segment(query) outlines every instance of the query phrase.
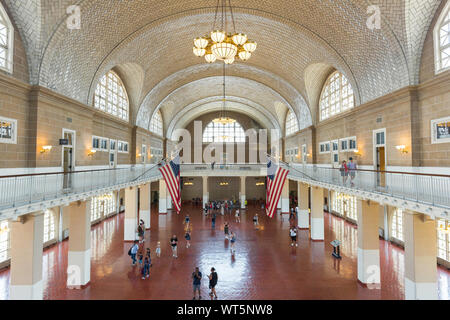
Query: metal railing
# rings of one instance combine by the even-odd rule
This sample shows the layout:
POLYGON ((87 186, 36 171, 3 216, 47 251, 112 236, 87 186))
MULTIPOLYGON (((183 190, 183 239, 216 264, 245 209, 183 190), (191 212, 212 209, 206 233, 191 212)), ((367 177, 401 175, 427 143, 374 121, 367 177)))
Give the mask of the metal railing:
MULTIPOLYGON (((337 168, 329 168, 291 164, 288 166, 309 176, 314 180, 339 186, 343 186, 369 192, 381 194, 405 200, 409 200, 441 207, 450 207, 450 176, 446 175, 428 174, 388 171, 363 170, 359 169, 355 170, 350 170, 346 173, 337 168)), ((295 170, 289 174, 295 176, 295 170)))
POLYGON ((125 168, 80 171, 51 173, 45 173, 21 175, 0 176, 0 210, 55 199, 66 196, 86 192, 93 191, 114 186, 137 181, 145 181, 157 176, 161 173, 157 170, 157 165, 135 165, 125 168))

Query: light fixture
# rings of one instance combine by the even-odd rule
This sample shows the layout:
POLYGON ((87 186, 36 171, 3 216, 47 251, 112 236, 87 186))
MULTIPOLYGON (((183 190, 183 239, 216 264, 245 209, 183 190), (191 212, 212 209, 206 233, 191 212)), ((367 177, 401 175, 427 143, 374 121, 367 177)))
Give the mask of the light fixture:
POLYGON ((193 182, 185 182, 184 185, 187 186, 192 186, 193 184, 193 182))
POLYGON ((92 149, 88 152, 88 156, 93 156, 97 151, 94 149, 92 149))
POLYGON ((258 182, 257 181, 256 186, 263 186, 266 184, 263 182, 258 182))
POLYGON ((142 157, 142 154, 140 152, 138 155, 137 153, 137 157, 142 157))
POLYGON ((40 153, 44 153, 49 152, 52 148, 52 146, 46 145, 45 147, 44 145, 40 151, 40 153))
POLYGON ((227 182, 222 182, 218 185, 222 186, 226 186, 230 184, 227 182))
POLYGON ((257 43, 253 41, 249 41, 247 34, 235 32, 235 22, 231 4, 231 0, 228 0, 228 6, 227 4, 227 0, 222 0, 222 3, 218 0, 215 13, 215 18, 211 32, 207 36, 194 38, 194 42, 193 53, 198 57, 205 57, 205 60, 209 63, 213 63, 217 60, 225 61, 224 63, 231 64, 237 59, 241 59, 242 61, 246 61, 251 58, 251 53, 255 51, 257 47, 257 43), (233 33, 228 32, 227 28, 230 24, 228 20, 229 18, 233 27, 233 33), (216 28, 216 23, 220 25, 220 29, 216 28), (218 23, 218 18, 220 22, 218 23))
POLYGON ((353 150, 353 151, 356 157, 357 156, 361 156, 362 155, 359 151, 359 149, 357 149, 353 150))
MULTIPOLYGON (((223 88, 222 109, 218 118, 212 119, 213 123, 217 123, 222 125, 223 133, 224 133, 223 137, 227 138, 229 137, 225 136, 225 126, 232 124, 236 122, 236 120, 231 118, 226 115, 226 77, 225 70, 226 64, 223 64, 223 85, 222 83, 223 88)), ((224 142, 226 139, 224 138, 224 142)))
POLYGON ((399 145, 395 147, 397 148, 396 149, 400 151, 401 153, 405 153, 405 154, 409 152, 407 151, 405 145, 399 145))

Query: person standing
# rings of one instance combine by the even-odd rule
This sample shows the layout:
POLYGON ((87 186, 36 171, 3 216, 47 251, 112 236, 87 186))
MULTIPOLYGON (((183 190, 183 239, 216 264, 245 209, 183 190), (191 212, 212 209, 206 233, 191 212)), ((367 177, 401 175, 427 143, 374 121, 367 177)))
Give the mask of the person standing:
POLYGON ((291 226, 290 230, 291 244, 292 248, 294 245, 294 243, 296 247, 298 247, 297 240, 297 228, 295 226, 291 226))
POLYGON ((161 255, 161 245, 159 240, 157 243, 157 245, 155 251, 157 257, 160 257, 161 255))
POLYGON ((229 239, 229 226, 228 222, 225 222, 224 227, 224 229, 225 239, 229 239))
POLYGON ((340 168, 341 176, 343 180, 343 184, 345 185, 347 180, 348 174, 348 168, 345 160, 343 160, 340 168))
POLYGON ((193 300, 197 299, 196 298, 196 292, 198 291, 199 300, 201 300, 201 285, 202 273, 200 272, 198 267, 196 267, 195 270, 192 275, 193 281, 193 289, 194 295, 193 300))
POLYGON ((142 220, 141 220, 137 229, 137 231, 139 238, 139 243, 143 243, 144 241, 144 236, 145 228, 142 220))
POLYGON ((186 244, 186 248, 189 248, 190 246, 191 236, 192 228, 192 224, 190 223, 189 222, 186 226, 185 233, 186 244))
POLYGON ((178 240, 176 235, 173 235, 171 239, 170 238, 170 243, 172 247, 173 257, 176 258, 177 258, 177 246, 178 240))
POLYGON ((216 286, 218 281, 218 277, 217 272, 216 272, 214 267, 212 267, 211 270, 211 274, 208 276, 209 280, 209 287, 211 291, 210 294, 211 298, 213 298, 217 300, 217 296, 216 292, 215 287, 216 286))
POLYGON ((236 209, 235 216, 236 223, 240 223, 240 213, 239 209, 236 209))
POLYGON ((142 279, 145 280, 147 278, 149 278, 150 271, 150 267, 151 263, 148 257, 145 257, 144 266, 143 264, 142 271, 142 279))
POLYGON ((349 158, 350 162, 348 164, 348 168, 350 176, 351 181, 351 185, 353 188, 354 184, 353 181, 356 175, 356 173, 357 167, 356 162, 354 162, 352 157, 349 158))
POLYGON ((131 248, 130 247, 129 253, 131 257, 132 261, 132 265, 135 265, 136 263, 136 256, 139 248, 138 243, 138 241, 136 240, 131 248))
POLYGON ((255 228, 258 228, 258 214, 255 214, 253 218, 253 220, 255 228))
POLYGON ((190 217, 188 213, 185 217, 184 224, 189 224, 190 222, 190 217))

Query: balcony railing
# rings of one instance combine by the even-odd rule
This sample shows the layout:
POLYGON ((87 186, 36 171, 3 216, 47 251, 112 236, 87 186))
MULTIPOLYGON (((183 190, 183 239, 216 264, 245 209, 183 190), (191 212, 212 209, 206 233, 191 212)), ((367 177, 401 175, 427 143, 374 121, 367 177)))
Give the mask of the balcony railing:
POLYGON ((71 195, 97 190, 127 183, 145 181, 158 176, 159 172, 156 165, 141 165, 139 166, 132 166, 125 168, 120 168, 110 169, 52 173, 46 173, 22 175, 0 176, 0 211, 7 208, 18 207, 71 195))
POLYGON ((313 166, 307 166, 291 164, 291 169, 290 175, 295 177, 297 173, 309 175, 314 180, 327 183, 338 186, 344 186, 364 191, 376 193, 401 199, 408 200, 440 207, 450 207, 450 175, 412 173, 391 171, 357 170, 349 170, 347 176, 338 168, 328 168, 313 166), (354 179, 351 178, 354 173, 354 179))

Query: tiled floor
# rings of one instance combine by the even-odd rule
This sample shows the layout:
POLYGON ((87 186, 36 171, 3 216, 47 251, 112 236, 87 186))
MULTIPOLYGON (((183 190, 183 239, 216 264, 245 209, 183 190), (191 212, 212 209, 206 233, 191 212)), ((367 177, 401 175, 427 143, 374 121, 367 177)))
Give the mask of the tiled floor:
MULTIPOLYGON (((156 215, 156 210, 152 210, 152 230, 146 234, 146 242, 153 251, 158 240, 162 242, 162 257, 158 258, 152 253, 153 264, 149 280, 141 280, 138 267, 132 267, 127 252, 131 244, 123 242, 123 213, 92 227, 92 268, 90 285, 82 290, 69 290, 65 288, 68 242, 61 243, 44 251, 44 299, 192 299, 191 274, 195 266, 199 266, 205 277, 212 266, 216 267, 219 277, 217 291, 220 299, 404 299, 404 251, 380 239, 381 271, 382 282, 381 289, 366 289, 357 283, 357 231, 354 226, 332 215, 325 214, 325 242, 310 242, 308 231, 300 231, 300 244, 298 248, 289 247, 290 239, 288 235, 289 222, 285 214, 282 220, 279 215, 270 221, 258 207, 252 207, 243 215, 241 224, 236 224, 232 218, 219 216, 216 229, 212 231, 210 220, 202 216, 201 209, 187 205, 181 214, 156 215), (236 254, 232 258, 228 242, 223 239, 222 223, 226 220, 232 221, 231 228, 237 235, 236 254), (186 212, 190 213, 193 226, 192 245, 189 249, 185 248, 182 223, 186 212), (172 259, 168 240, 172 234, 177 234, 180 240, 179 259, 172 259), (329 242, 337 238, 341 239, 343 260, 338 261, 331 257, 332 248, 329 242), (255 212, 260 213, 261 230, 255 230, 251 220, 255 212)), ((440 299, 450 300, 450 272, 438 267, 440 299)), ((0 299, 8 299, 9 269, 0 272, 0 299)), ((202 280, 203 297, 208 298, 208 280, 202 280)))

